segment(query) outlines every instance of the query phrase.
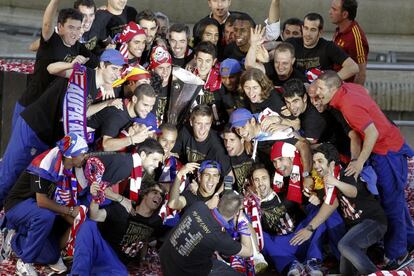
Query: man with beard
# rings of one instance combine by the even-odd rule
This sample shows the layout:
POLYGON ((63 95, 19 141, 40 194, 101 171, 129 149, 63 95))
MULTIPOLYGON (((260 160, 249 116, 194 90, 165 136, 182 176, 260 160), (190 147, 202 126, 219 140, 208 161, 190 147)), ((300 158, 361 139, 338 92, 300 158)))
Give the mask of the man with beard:
POLYGON ((235 177, 235 182, 233 186, 236 191, 242 194, 244 193, 245 189, 246 180, 250 171, 253 161, 247 154, 244 147, 244 139, 239 136, 231 127, 232 126, 228 125, 224 128, 222 136, 227 153, 230 157, 231 165, 233 173, 235 177))
POLYGON ((222 97, 223 105, 226 110, 229 114, 236 108, 242 108, 248 106, 248 100, 243 93, 240 92, 238 88, 242 71, 242 67, 238 61, 234 59, 226 59, 220 63, 220 73, 222 85, 224 86, 225 91, 222 97))
POLYGON ((299 70, 305 74, 309 73, 319 75, 319 71, 332 70, 336 64, 342 67, 338 72, 338 73, 342 80, 345 80, 357 74, 359 70, 357 64, 350 57, 331 41, 325 40, 322 36, 324 21, 322 16, 317 13, 309 13, 304 18, 304 22, 302 28, 303 38, 291 38, 286 41, 292 44, 295 48, 296 66, 299 70))
POLYGON ((128 59, 129 66, 134 67, 140 67, 140 60, 146 45, 146 35, 144 30, 138 25, 135 22, 131 21, 124 27, 122 32, 117 42, 121 45, 119 49, 122 54, 128 59))
MULTIPOLYGON (((154 13, 150 10, 146 9, 137 14, 136 20, 135 20, 138 25, 140 25, 145 32, 146 36, 146 43, 145 49, 142 55, 140 63, 144 68, 147 68, 150 61, 150 56, 154 48, 157 44, 156 38, 158 27, 157 19, 154 13)), ((167 45, 161 45, 165 47, 167 45)))
POLYGON ((88 118, 88 126, 96 131, 96 135, 95 140, 100 137, 102 137, 102 147, 104 151, 117 151, 126 147, 143 142, 153 132, 143 125, 131 125, 136 117, 144 119, 148 116, 151 116, 150 112, 152 109, 156 99, 156 94, 152 87, 148 84, 142 84, 135 89, 134 94, 129 101, 124 101, 122 110, 112 106, 108 107, 88 118), (127 128, 128 128, 128 137, 117 138, 121 131, 121 130, 127 128))

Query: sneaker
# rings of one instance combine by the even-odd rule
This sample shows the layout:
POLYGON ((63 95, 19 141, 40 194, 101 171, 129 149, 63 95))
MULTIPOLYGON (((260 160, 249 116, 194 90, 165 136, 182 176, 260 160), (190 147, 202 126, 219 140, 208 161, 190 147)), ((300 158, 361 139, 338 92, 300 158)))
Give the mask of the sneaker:
POLYGON ((16 274, 20 276, 37 276, 38 274, 34 268, 32 264, 26 263, 25 263, 20 259, 19 258, 16 264, 16 274))
POLYGON ((287 276, 300 276, 304 275, 305 272, 305 268, 302 263, 298 262, 300 261, 294 260, 291 265, 288 274, 287 272, 287 276))
POLYGON ((305 269, 307 273, 307 275, 314 276, 323 276, 323 273, 321 269, 321 262, 316 259, 311 259, 306 262, 305 269))
POLYGON ((11 241, 16 232, 15 231, 14 229, 9 229, 5 228, 2 232, 3 232, 2 246, 0 250, 0 259, 3 260, 8 259, 10 256, 12 252, 11 245, 11 241))
POLYGON ((67 268, 63 261, 62 257, 60 257, 57 263, 53 264, 49 264, 49 266, 52 270, 56 272, 56 274, 60 274, 67 271, 67 268))
POLYGON ((257 254, 253 256, 253 257, 255 273, 260 273, 266 271, 268 264, 264 258, 264 256, 260 253, 257 254))
POLYGON ((383 267, 381 268, 384 270, 398 270, 402 269, 412 261, 412 260, 409 253, 406 253, 405 255, 397 259, 393 259, 391 260, 385 257, 385 263, 383 267))

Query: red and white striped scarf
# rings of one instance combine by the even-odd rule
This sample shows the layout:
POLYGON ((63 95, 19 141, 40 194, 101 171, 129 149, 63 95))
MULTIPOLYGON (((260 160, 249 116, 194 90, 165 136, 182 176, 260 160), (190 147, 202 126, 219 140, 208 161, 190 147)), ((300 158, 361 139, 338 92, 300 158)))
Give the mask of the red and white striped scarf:
POLYGON ((142 177, 143 175, 142 160, 139 154, 138 153, 134 153, 132 154, 133 162, 133 169, 131 173, 130 180, 130 192, 129 199, 136 202, 138 201, 139 190, 141 189, 142 177))
POLYGON ((252 226, 255 231, 257 236, 258 245, 260 252, 264 247, 264 243, 263 232, 261 223, 260 218, 260 201, 254 194, 250 194, 244 198, 243 204, 245 212, 249 217, 251 221, 252 226))
MULTIPOLYGON (((282 157, 286 157, 293 158, 292 165, 292 171, 289 177, 289 184, 287 190, 287 199, 296 202, 300 204, 302 203, 302 175, 303 169, 299 153, 295 146, 285 142, 279 141, 272 146, 271 155, 271 160, 282 157)), ((283 175, 276 169, 273 182, 273 190, 277 193, 283 191, 284 187, 283 175)))

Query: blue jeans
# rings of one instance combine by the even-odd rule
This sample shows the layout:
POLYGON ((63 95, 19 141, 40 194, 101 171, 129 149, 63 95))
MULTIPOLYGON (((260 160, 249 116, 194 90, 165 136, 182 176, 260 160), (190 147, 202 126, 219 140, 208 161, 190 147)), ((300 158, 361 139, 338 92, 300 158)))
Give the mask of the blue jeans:
POLYGON ((48 149, 48 146, 38 138, 36 134, 20 115, 17 117, 16 123, 1 162, 0 163, 0 210, 3 206, 3 202, 6 198, 10 190, 20 175, 27 167, 36 156, 48 149))
POLYGON ((68 275, 90 276, 88 275, 113 276, 129 275, 128 274, 126 267, 119 259, 117 255, 110 245, 105 241, 100 232, 95 221, 87 220, 80 226, 75 242, 75 246, 73 263, 71 273, 68 275))
POLYGON ((340 265, 340 271, 342 275, 347 275, 368 274, 376 272, 378 270, 366 254, 366 249, 370 246, 382 239, 387 229, 387 226, 371 219, 365 219, 360 223, 352 227, 338 243, 338 248, 341 254, 340 265), (355 268, 358 272, 356 274, 355 268))
POLYGON ((413 156, 413 150, 405 143, 398 152, 389 152, 385 155, 371 154, 370 161, 373 168, 378 177, 377 184, 382 206, 388 219, 388 230, 384 237, 385 255, 390 259, 395 259, 405 255, 408 248, 414 245, 414 225, 409 213, 404 194, 404 190, 407 180, 408 169, 407 160, 407 156, 413 156))

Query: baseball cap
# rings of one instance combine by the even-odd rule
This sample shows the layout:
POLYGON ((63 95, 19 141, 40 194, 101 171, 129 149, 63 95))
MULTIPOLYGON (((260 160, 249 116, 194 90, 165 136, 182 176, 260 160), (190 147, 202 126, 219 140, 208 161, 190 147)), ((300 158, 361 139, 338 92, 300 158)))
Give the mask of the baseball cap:
POLYGON ((242 127, 244 127, 250 119, 254 117, 254 115, 248 110, 244 108, 238 108, 232 112, 230 116, 229 123, 231 124, 231 128, 242 127))
POLYGON ((221 166, 219 162, 212 160, 204 160, 201 164, 199 169, 199 173, 203 173, 204 170, 209 168, 213 168, 218 169, 218 170, 221 175, 221 166))
POLYGON ((112 85, 113 87, 117 87, 121 85, 126 81, 137 81, 145 79, 151 80, 151 74, 147 71, 143 69, 135 67, 129 67, 125 72, 126 75, 122 77, 122 78, 115 81, 112 85))
POLYGON ((228 58, 221 62, 220 67, 220 75, 224 77, 228 77, 228 76, 236 74, 241 72, 242 70, 242 68, 240 64, 236 59, 232 59, 228 58))
POLYGON ((127 64, 127 62, 123 55, 118 51, 114 49, 106 49, 102 54, 100 58, 100 61, 109 62, 115 65, 122 66, 126 64, 127 64))
POLYGON ((151 130, 155 131, 156 134, 160 134, 161 132, 157 124, 157 119, 155 115, 151 112, 143 119, 138 117, 134 118, 134 122, 138 123, 139 124, 143 124, 148 127, 150 127, 150 131, 151 130))

